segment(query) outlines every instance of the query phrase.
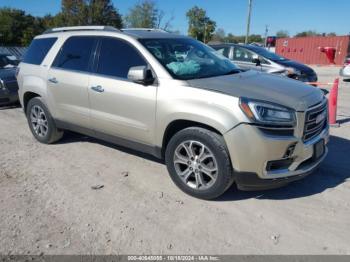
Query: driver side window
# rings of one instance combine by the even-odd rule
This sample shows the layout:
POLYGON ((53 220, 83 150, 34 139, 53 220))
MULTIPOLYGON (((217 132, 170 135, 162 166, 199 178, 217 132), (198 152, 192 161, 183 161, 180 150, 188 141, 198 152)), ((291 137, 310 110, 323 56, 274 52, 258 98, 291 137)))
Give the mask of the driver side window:
POLYGON ((238 47, 234 47, 234 49, 233 60, 245 62, 252 62, 254 54, 254 53, 244 48, 238 47))

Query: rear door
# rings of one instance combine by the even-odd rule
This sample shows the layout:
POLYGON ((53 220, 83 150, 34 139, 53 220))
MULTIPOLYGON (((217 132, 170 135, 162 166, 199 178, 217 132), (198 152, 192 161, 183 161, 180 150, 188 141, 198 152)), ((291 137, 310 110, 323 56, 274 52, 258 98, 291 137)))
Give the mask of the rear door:
POLYGON ((89 94, 91 106, 91 119, 94 130, 101 135, 108 135, 130 140, 144 144, 152 145, 154 142, 154 134, 157 86, 155 85, 144 85, 135 83, 127 79, 127 75, 130 67, 137 66, 148 66, 146 61, 136 48, 127 41, 113 37, 101 37, 99 45, 99 54, 97 57, 97 63, 94 74, 90 77, 89 94))
POLYGON ((67 39, 56 57, 48 73, 48 78, 47 80, 49 96, 55 111, 55 117, 56 119, 73 125, 87 128, 91 128, 90 113, 88 94, 89 79, 91 70, 92 53, 93 55, 97 43, 97 39, 91 36, 72 36, 67 39))

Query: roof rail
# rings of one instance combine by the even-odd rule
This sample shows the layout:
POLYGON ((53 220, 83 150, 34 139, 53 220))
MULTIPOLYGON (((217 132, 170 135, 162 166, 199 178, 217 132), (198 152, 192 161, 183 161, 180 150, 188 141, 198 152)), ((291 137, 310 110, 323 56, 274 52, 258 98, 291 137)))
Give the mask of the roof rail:
POLYGON ((73 26, 69 27, 61 27, 49 29, 43 32, 45 33, 42 34, 54 33, 58 32, 77 31, 93 30, 110 31, 120 32, 121 31, 116 28, 111 26, 73 26))
POLYGON ((120 30, 123 31, 142 31, 155 32, 159 32, 168 33, 168 32, 162 29, 156 28, 124 28, 120 30))

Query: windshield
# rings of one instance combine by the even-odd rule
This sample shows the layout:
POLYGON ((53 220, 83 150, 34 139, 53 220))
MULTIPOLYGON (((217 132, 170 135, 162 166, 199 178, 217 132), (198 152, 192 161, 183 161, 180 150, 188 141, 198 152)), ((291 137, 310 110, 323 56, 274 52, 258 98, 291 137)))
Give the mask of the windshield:
POLYGON ((237 73, 241 71, 230 60, 216 52, 215 50, 205 45, 198 41, 188 38, 174 38, 172 39, 141 39, 139 40, 154 56, 166 69, 174 78, 184 80, 213 77, 216 76, 237 73))
POLYGON ((258 47, 249 47, 248 49, 253 51, 262 56, 273 61, 280 61, 287 60, 287 59, 283 57, 269 51, 264 48, 258 47))
POLYGON ((18 59, 15 56, 11 55, 0 55, 0 68, 9 68, 16 67, 19 63, 18 59))

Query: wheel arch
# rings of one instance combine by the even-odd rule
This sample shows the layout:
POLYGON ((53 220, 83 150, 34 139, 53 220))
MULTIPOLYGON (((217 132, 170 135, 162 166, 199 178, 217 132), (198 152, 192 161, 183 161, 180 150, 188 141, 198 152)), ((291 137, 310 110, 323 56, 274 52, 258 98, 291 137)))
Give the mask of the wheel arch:
POLYGON ((186 128, 191 127, 201 127, 216 133, 223 136, 223 132, 217 128, 207 123, 200 122, 186 119, 177 119, 172 121, 166 126, 161 142, 161 156, 164 157, 165 151, 168 144, 171 138, 178 132, 186 128))

